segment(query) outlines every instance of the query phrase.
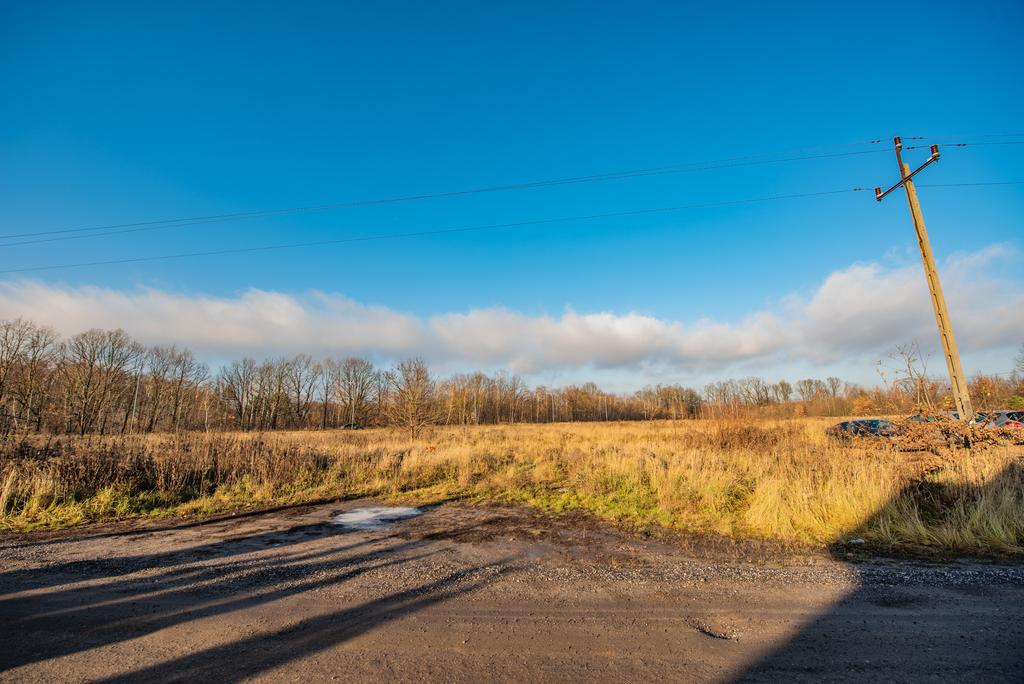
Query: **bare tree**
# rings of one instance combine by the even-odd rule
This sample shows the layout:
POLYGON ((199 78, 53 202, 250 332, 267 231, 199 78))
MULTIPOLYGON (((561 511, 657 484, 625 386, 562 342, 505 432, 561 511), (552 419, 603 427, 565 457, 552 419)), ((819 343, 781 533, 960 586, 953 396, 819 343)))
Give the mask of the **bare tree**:
POLYGON ((320 374, 322 370, 320 365, 315 363, 308 355, 303 354, 296 357, 285 366, 285 382, 296 418, 297 427, 307 427, 310 410, 320 374))
POLYGON ((386 420, 389 405, 391 398, 391 391, 390 374, 385 372, 377 372, 375 380, 374 394, 375 414, 378 420, 382 421, 386 420))
POLYGON ((59 346, 57 333, 51 328, 31 324, 31 329, 24 344, 22 356, 14 379, 12 390, 19 406, 17 414, 21 419, 31 422, 37 432, 41 431, 46 410, 52 399, 50 394, 54 379, 53 367, 56 361, 59 346))
POLYGON ((197 361, 190 350, 177 351, 173 358, 173 372, 171 406, 171 425, 175 431, 179 430, 183 413, 189 408, 190 401, 194 404, 197 393, 201 391, 203 384, 209 376, 209 370, 206 365, 197 361))
POLYGON ((930 396, 927 372, 927 358, 922 355, 918 343, 913 342, 908 344, 898 345, 890 357, 901 365, 893 372, 896 379, 895 385, 913 400, 915 408, 920 411, 934 412, 935 406, 930 396))
POLYGON ((328 420, 329 414, 333 401, 336 397, 336 391, 338 386, 340 374, 340 364, 334 359, 327 358, 321 365, 321 372, 318 387, 322 410, 321 417, 321 429, 327 430, 328 424, 328 420))
POLYGON ((153 432, 156 426, 158 418, 165 408, 166 400, 165 394, 168 389, 168 379, 172 372, 175 362, 177 351, 175 347, 163 347, 157 346, 148 350, 145 359, 145 366, 147 376, 145 398, 148 410, 148 416, 145 427, 145 432, 153 432))
POLYGON ((771 386, 772 396, 777 403, 789 403, 793 393, 792 385, 783 379, 771 386))
MULTIPOLYGON (((124 398, 134 387, 132 369, 144 350, 122 330, 107 331, 94 329, 75 335, 66 345, 61 367, 69 409, 69 427, 83 435, 95 429, 104 435, 110 415, 118 406, 127 412, 130 408, 125 405, 124 398)), ((126 412, 123 427, 128 422, 126 412)))
POLYGON ((362 426, 365 412, 369 404, 372 392, 377 380, 377 373, 372 363, 364 359, 350 357, 344 360, 340 368, 338 383, 338 397, 342 402, 346 412, 348 424, 354 426, 362 426))
MULTIPOLYGON (((53 330, 25 321, 0 321, 0 432, 23 429, 59 432, 104 433, 138 424, 145 431, 207 429, 288 429, 319 424, 323 429, 340 422, 359 425, 396 425, 418 436, 424 426, 438 421, 447 424, 663 419, 730 416, 859 413, 882 410, 892 412, 937 407, 943 396, 943 383, 927 376, 927 367, 916 345, 906 345, 891 356, 900 364, 894 372, 879 366, 884 388, 865 390, 832 377, 770 384, 756 377, 710 383, 700 392, 678 385, 651 385, 629 394, 609 393, 590 382, 561 388, 531 387, 507 372, 459 374, 435 383, 422 360, 407 361, 386 374, 376 371, 368 361, 354 358, 316 363, 303 354, 292 359, 234 361, 222 367, 216 378, 209 380, 209 369, 185 349, 159 346, 145 351, 123 331, 89 330, 62 342, 53 330)), ((1020 348, 1015 374, 975 378, 970 389, 987 406, 1021 406, 1024 347, 1020 348)))
POLYGON ((255 377, 255 400, 251 422, 261 430, 266 429, 277 429, 288 400, 285 390, 285 379, 289 372, 291 361, 283 359, 265 361, 257 367, 255 377))
POLYGON ((815 398, 821 389, 821 381, 814 379, 801 379, 796 382, 796 390, 802 401, 807 402, 815 398))
POLYGON ((253 405, 255 404, 255 378, 257 369, 256 362, 250 358, 245 358, 240 361, 234 361, 223 369, 220 376, 225 397, 231 405, 239 427, 243 430, 249 430, 252 426, 253 405))
POLYGON ((435 384, 424 361, 418 358, 401 362, 398 367, 387 374, 392 395, 389 410, 390 418, 394 424, 409 430, 411 438, 415 439, 423 427, 436 421, 438 412, 435 391, 435 384))
MULTIPOLYGON (((0 321, 0 406, 6 407, 10 387, 9 382, 27 343, 35 326, 31 323, 21 319, 0 321)), ((13 411, 7 411, 8 415, 13 414, 13 411)))
POLYGON ((755 406, 762 406, 769 403, 769 387, 762 378, 756 377, 748 377, 739 381, 739 388, 744 400, 748 405, 755 406))

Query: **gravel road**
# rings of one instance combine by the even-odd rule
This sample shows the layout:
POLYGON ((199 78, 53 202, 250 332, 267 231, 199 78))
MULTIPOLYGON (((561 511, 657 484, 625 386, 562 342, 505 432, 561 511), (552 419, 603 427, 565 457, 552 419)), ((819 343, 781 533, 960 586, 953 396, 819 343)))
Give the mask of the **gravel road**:
POLYGON ((331 523, 336 515, 374 502, 349 502, 293 508, 186 523, 140 523, 0 538, 0 681, 473 681, 763 681, 772 680, 1024 681, 1024 566, 970 562, 945 563, 853 559, 715 539, 647 539, 623 533, 581 516, 549 518, 523 508, 440 506, 376 529, 350 529, 331 523))

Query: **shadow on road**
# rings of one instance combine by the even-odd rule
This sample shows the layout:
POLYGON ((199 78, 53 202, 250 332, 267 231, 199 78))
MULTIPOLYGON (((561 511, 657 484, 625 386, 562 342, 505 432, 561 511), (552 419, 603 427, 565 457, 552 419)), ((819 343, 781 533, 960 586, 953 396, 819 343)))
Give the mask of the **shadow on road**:
MULTIPOLYGON (((455 569, 434 557, 445 552, 444 539, 468 538, 488 524, 483 521, 409 539, 398 535, 353 533, 331 524, 307 524, 293 519, 290 527, 230 531, 235 536, 211 541, 208 537, 226 530, 154 531, 155 538, 129 537, 148 545, 130 554, 0 573, 0 672, 72 656, 69 667, 91 659, 111 681, 234 681, 253 678, 346 643, 374 629, 474 591, 515 568, 510 559, 455 569), (116 662, 117 653, 134 652, 128 642, 150 636, 138 661, 116 662), (248 629, 276 611, 287 614, 277 628, 248 629), (269 607, 272 602, 291 599, 281 610, 269 607), (324 601, 317 598, 317 591, 335 589, 324 601), (112 645, 124 649, 86 653, 112 645)), ((848 556, 852 547, 836 545, 832 555, 859 573, 859 585, 823 612, 809 616, 789 640, 764 655, 734 678, 743 681, 867 679, 884 681, 981 679, 992 681, 1024 681, 1024 630, 1020 609, 1009 604, 1020 599, 1019 573, 1007 573, 997 564, 941 564, 907 560, 858 562, 848 556)), ((1015 463, 983 486, 964 491, 933 483, 916 483, 903 490, 919 502, 925 516, 938 519, 957 501, 973 507, 992 500, 995 490, 1024 492, 1024 468, 1015 463)), ((897 496, 862 526, 871 529, 901 505, 897 496)), ((685 657, 701 658, 699 650, 669 662, 669 668, 685 668, 685 657)), ((627 659, 632 656, 616 645, 613 657, 627 659)), ((754 652, 736 652, 737 663, 754 652)), ((98 542, 95 549, 114 548, 98 542)))
POLYGON ((467 582, 483 568, 473 568, 450 573, 438 580, 363 603, 356 607, 305 620, 291 628, 268 635, 261 635, 204 650, 105 680, 110 682, 165 681, 172 679, 187 681, 239 681, 288 663, 320 652, 344 642, 389 621, 398 619, 433 605, 472 591, 485 585, 491 578, 480 578, 467 582), (230 663, 230 669, 225 673, 225 663, 230 663))
MULTIPOLYGON (((1009 580, 1000 580, 998 564, 975 564, 972 569, 962 564, 940 564, 901 559, 898 563, 867 563, 856 565, 860 586, 840 600, 825 613, 812 618, 791 639, 736 677, 736 681, 772 681, 854 679, 877 681, 951 681, 961 676, 988 681, 1024 681, 1024 628, 1019 621, 1019 612, 1002 610, 1007 603, 1019 601, 1019 586, 1009 580)), ((939 520, 952 505, 982 506, 991 493, 1010 486, 1024 497, 1024 468, 1015 462, 982 487, 956 489, 932 482, 916 482, 902 491, 915 497, 925 516, 939 520)), ((889 507, 900 505, 898 495, 863 524, 862 530, 872 528, 887 517, 889 507)), ((831 555, 842 562, 851 562, 850 545, 834 545, 831 555)))
MULTIPOLYGON (((257 607, 275 601, 355 580, 360 576, 420 561, 438 552, 425 549, 430 540, 403 540, 392 536, 360 537, 332 524, 316 524, 251 534, 171 551, 65 563, 49 567, 0 573, 0 664, 0 671, 131 640, 174 626, 257 607)), ((234 681, 343 642, 385 622, 473 590, 508 569, 504 562, 496 566, 473 567, 388 593, 360 605, 313 617, 272 635, 261 634, 189 654, 118 676, 114 681, 161 681, 173 678, 208 680, 216 670, 218 679, 234 681)))

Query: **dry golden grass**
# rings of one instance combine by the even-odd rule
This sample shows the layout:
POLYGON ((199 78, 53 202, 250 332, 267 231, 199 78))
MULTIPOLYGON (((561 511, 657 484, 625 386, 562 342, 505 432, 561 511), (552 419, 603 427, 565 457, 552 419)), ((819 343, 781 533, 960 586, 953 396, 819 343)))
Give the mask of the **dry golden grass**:
POLYGON ((1024 552, 1024 447, 994 442, 971 450, 933 447, 933 453, 910 453, 871 443, 839 445, 825 436, 832 419, 809 419, 747 422, 708 421, 531 425, 432 428, 415 440, 396 430, 162 435, 124 439, 65 438, 4 444, 0 460, 0 523, 7 528, 53 527, 118 517, 159 514, 187 515, 271 504, 368 495, 418 502, 452 499, 523 502, 553 511, 580 509, 630 527, 662 526, 679 530, 827 545, 856 535, 879 547, 1018 554, 1024 552))

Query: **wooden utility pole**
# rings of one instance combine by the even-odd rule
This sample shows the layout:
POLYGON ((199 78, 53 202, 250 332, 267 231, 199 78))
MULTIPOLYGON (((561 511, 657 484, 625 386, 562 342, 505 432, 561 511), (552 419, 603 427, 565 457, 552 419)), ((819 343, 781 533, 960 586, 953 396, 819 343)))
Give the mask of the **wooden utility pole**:
POLYGON ((950 379, 952 396, 959 420, 968 421, 974 418, 974 411, 972 406, 953 331, 952 324, 946 304, 912 177, 929 165, 939 159, 940 154, 937 145, 931 145, 931 157, 913 172, 902 160, 902 141, 897 135, 894 139, 896 157, 902 179, 883 193, 880 188, 875 188, 876 200, 880 202, 887 195, 902 185, 905 190, 921 253, 933 307, 950 379))

